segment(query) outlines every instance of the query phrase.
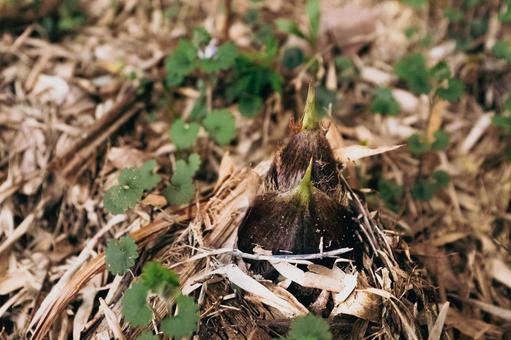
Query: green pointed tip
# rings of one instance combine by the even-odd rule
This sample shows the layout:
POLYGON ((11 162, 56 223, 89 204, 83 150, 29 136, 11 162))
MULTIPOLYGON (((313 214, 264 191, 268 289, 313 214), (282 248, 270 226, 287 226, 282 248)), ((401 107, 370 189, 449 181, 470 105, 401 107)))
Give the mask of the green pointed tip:
POLYGON ((306 171, 299 184, 297 189, 299 197, 300 197, 300 201, 304 204, 308 203, 311 197, 312 193, 312 171, 313 163, 312 159, 311 159, 308 166, 306 171))
POLYGON ((308 92, 304 112, 302 123, 302 130, 310 130, 318 128, 320 119, 317 113, 316 106, 316 97, 315 90, 311 83, 309 83, 308 92))

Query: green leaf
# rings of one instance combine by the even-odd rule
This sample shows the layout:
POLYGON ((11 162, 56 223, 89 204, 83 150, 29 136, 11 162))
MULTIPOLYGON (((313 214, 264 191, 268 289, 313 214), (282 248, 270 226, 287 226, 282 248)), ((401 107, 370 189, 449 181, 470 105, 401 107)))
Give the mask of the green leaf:
POLYGON ((354 67, 352 60, 348 57, 344 56, 337 56, 335 59, 335 63, 336 67, 343 71, 351 69, 355 68, 354 67))
POLYGON ((186 149, 192 147, 198 135, 200 126, 196 122, 187 123, 181 119, 177 119, 173 123, 169 132, 170 138, 175 145, 179 149, 186 149))
POLYGON ((476 38, 482 37, 488 30, 488 20, 484 18, 480 19, 476 18, 473 18, 470 22, 470 29, 471 37, 476 38))
POLYGON ((418 9, 427 5, 428 1, 429 0, 402 0, 403 3, 407 5, 416 9, 418 9))
POLYGON ((427 179, 421 178, 414 183, 414 184, 412 188, 412 196, 416 199, 422 201, 424 201, 431 200, 436 192, 436 189, 434 183, 433 183, 427 179))
POLYGON ((391 209, 395 211, 399 210, 399 204, 403 196, 403 188, 399 185, 396 182, 382 179, 378 180, 378 191, 382 199, 384 200, 386 205, 391 209))
POLYGON ((320 16, 320 5, 318 0, 308 0, 306 4, 306 12, 308 16, 309 20, 309 38, 312 43, 315 44, 317 40, 319 32, 320 16))
POLYGON ((411 39, 412 38, 419 32, 419 28, 416 26, 410 26, 412 27, 407 27, 404 32, 405 35, 407 39, 411 39))
POLYGON ((499 20, 504 23, 508 23, 511 22, 511 2, 509 1, 508 1, 505 6, 505 10, 499 15, 499 20))
POLYGON ((432 175, 432 177, 436 186, 438 192, 438 190, 439 190, 447 187, 450 180, 450 176, 449 175, 446 171, 440 170, 436 170, 432 175))
POLYGON ((475 6, 479 4, 482 0, 464 0, 465 5, 469 8, 475 7, 475 6))
POLYGON ((434 134, 435 140, 432 144, 431 147, 433 150, 438 151, 447 149, 447 148, 449 144, 449 137, 445 132, 441 130, 437 130, 434 134))
POLYGON ((452 102, 459 100, 459 98, 463 95, 465 88, 464 84, 461 80, 450 78, 448 80, 448 84, 447 88, 441 88, 437 89, 437 94, 443 99, 452 102))
POLYGON ((183 182, 181 183, 171 182, 169 186, 165 189, 163 193, 169 203, 173 205, 179 205, 189 203, 193 199, 195 192, 195 188, 192 182, 183 182))
POLYGON ((174 272, 164 267, 160 262, 156 261, 150 261, 144 265, 141 276, 141 282, 153 292, 161 295, 167 298, 173 295, 179 285, 179 276, 174 272))
POLYGON ((400 109, 399 103, 395 99, 392 94, 391 90, 386 88, 380 88, 376 90, 375 95, 372 101, 371 106, 371 111, 377 113, 384 115, 391 115, 393 116, 398 114, 400 109))
POLYGON ((164 194, 168 201, 172 204, 178 205, 188 203, 193 199, 195 192, 195 188, 193 184, 193 177, 199 168, 201 161, 199 155, 194 153, 189 156, 188 163, 183 160, 178 160, 176 163, 176 167, 169 186, 164 190, 164 194))
POLYGON ((123 213, 126 209, 134 207, 141 197, 143 192, 143 187, 141 184, 141 177, 140 172, 136 169, 122 169, 119 178, 119 185, 114 186, 107 191, 104 196, 104 206, 107 211, 113 214, 118 214, 123 213))
POLYGON ((282 65, 287 68, 292 69, 296 68, 297 67, 303 63, 305 58, 303 53, 301 49, 298 47, 294 46, 285 49, 284 52, 282 61, 282 65))
POLYGON ((214 73, 225 70, 229 68, 233 65, 238 53, 235 45, 229 42, 219 46, 214 57, 209 59, 210 58, 199 59, 199 67, 203 72, 208 73, 214 73))
POLYGON ((151 190, 156 187, 159 182, 160 182, 161 178, 160 176, 154 173, 155 167, 156 169, 157 164, 155 160, 149 160, 142 165, 139 170, 140 177, 139 184, 144 191, 151 190))
POLYGON ((307 38, 303 32, 301 31, 296 22, 286 19, 277 19, 276 21, 276 25, 278 29, 286 33, 294 35, 302 39, 307 40, 307 38))
POLYGON ((428 94, 431 90, 430 73, 427 67, 425 57, 419 53, 413 53, 404 57, 399 61, 398 61, 394 67, 395 72, 398 77, 405 82, 412 91, 418 94, 428 94))
POLYGON ((157 165, 155 161, 152 160, 145 163, 139 168, 134 168, 122 169, 118 180, 119 184, 109 189, 104 196, 104 206, 107 211, 113 214, 119 214, 124 212, 129 208, 134 207, 141 197, 144 190, 151 190, 160 182, 160 176, 154 173, 154 169, 157 165))
POLYGON ((312 314, 307 315, 298 317, 292 321, 288 335, 285 339, 292 340, 330 340, 333 338, 331 333, 327 322, 323 318, 316 316, 312 314))
POLYGON ((188 170, 192 177, 195 176, 195 175, 199 169, 201 164, 201 160, 200 156, 196 153, 193 153, 189 155, 188 160, 188 165, 187 163, 188 170))
POLYGON ((257 115, 261 110, 263 106, 263 101, 259 96, 253 95, 245 95, 243 96, 242 96, 238 104, 240 113, 244 116, 247 117, 253 117, 257 115))
POLYGON ((222 145, 228 144, 235 138, 236 134, 235 119, 231 112, 225 109, 215 110, 209 113, 203 122, 203 126, 211 137, 218 143, 222 145))
POLYGON ((125 293, 122 302, 122 314, 125 320, 133 326, 144 326, 150 322, 152 317, 152 311, 146 301, 149 289, 140 282, 133 284, 125 293))
POLYGON ((162 320, 161 325, 161 329, 167 336, 179 339, 183 337, 190 337, 195 331, 199 318, 198 309, 194 301, 194 299, 188 296, 180 295, 176 298, 176 302, 178 310, 178 314, 173 317, 168 317, 162 320))
POLYGON ((208 44, 211 39, 211 35, 209 33, 203 26, 199 26, 199 27, 194 28, 192 35, 192 45, 198 49, 202 48, 208 44))
POLYGON ((106 267, 108 271, 115 275, 121 275, 127 272, 135 263, 135 261, 138 257, 138 253, 136 244, 134 240, 129 236, 123 236, 119 240, 111 239, 107 241, 107 246, 105 252, 105 259, 106 267))
POLYGON ((441 82, 444 80, 451 78, 451 72, 447 63, 443 61, 438 63, 430 70, 431 77, 432 76, 437 82, 441 82))
POLYGON ((492 117, 492 123, 496 126, 504 128, 508 130, 509 131, 507 132, 511 134, 511 116, 496 116, 492 117))
POLYGON ((464 17, 463 13, 460 9, 456 8, 446 8, 444 11, 444 15, 450 22, 454 22, 453 23, 462 21, 464 17))
POLYGON ((425 139, 418 134, 413 134, 415 135, 410 136, 407 141, 408 148, 411 153, 416 156, 419 156, 426 153, 430 151, 430 146, 425 139))
POLYGON ((138 340, 158 340, 158 337, 155 335, 149 332, 143 332, 135 339, 138 340))
POLYGON ((509 63, 511 63, 511 47, 509 43, 505 41, 501 40, 500 40, 496 42, 492 48, 492 52, 495 57, 499 59, 504 59, 509 63))
POLYGON ((113 214, 121 214, 127 209, 133 206, 136 202, 132 205, 128 202, 124 200, 124 194, 125 190, 121 186, 117 185, 110 188, 110 189, 105 192, 103 201, 105 210, 113 214))
POLYGON ((180 84, 184 79, 196 66, 198 60, 197 55, 198 50, 194 47, 190 41, 182 39, 180 40, 176 49, 172 54, 167 57, 165 61, 166 75, 166 83, 170 86, 175 86, 180 84))
POLYGON ((510 91, 508 93, 506 101, 504 103, 504 109, 509 112, 511 112, 511 88, 510 91))

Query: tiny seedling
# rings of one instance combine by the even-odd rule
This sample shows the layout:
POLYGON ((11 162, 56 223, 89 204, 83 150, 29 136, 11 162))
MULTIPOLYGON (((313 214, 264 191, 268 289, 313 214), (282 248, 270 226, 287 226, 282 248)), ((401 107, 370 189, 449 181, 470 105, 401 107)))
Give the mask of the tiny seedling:
POLYGON ((403 3, 415 9, 419 9, 427 5, 428 4, 428 0, 401 0, 403 3))
POLYGON ((420 178, 415 182, 412 188, 412 196, 418 200, 423 201, 432 200, 433 196, 443 189, 447 187, 450 179, 449 174, 442 170, 437 170, 430 177, 426 177, 420 178))
POLYGON ((139 282, 137 282, 130 287, 125 293, 122 300, 122 314, 125 320, 133 326, 143 326, 147 325, 150 321, 152 317, 152 311, 147 302, 147 297, 149 293, 149 288, 143 284, 139 282))
POLYGON ((395 99, 392 94, 391 90, 386 88, 380 88, 376 90, 373 100, 371 104, 371 110, 372 112, 381 114, 385 116, 394 116, 398 114, 400 109, 399 103, 395 99))
POLYGON ((318 40, 319 33, 320 15, 320 5, 318 0, 308 0, 306 4, 306 11, 309 21, 308 32, 303 32, 300 28, 298 24, 294 21, 287 19, 277 19, 276 24, 277 28, 286 33, 294 35, 297 37, 307 41, 313 49, 316 49, 318 40))
MULTIPOLYGON (((192 297, 182 295, 179 289, 179 276, 174 272, 166 268, 160 263, 156 261, 150 261, 144 265, 140 278, 124 294, 121 305, 121 311, 125 321, 129 323, 131 326, 142 327, 148 324, 153 317, 153 313, 147 301, 150 294, 154 294, 158 295, 165 300, 175 297, 177 308, 177 315, 167 317, 161 321, 161 330, 169 337, 181 338, 187 336, 191 336, 195 331, 197 322, 199 318, 198 309, 192 297)), ((149 332, 145 332, 136 339, 153 339, 156 337, 149 332)), ((122 262, 125 266, 125 258, 122 262)))
POLYGON ((176 298, 176 302, 178 313, 176 316, 164 318, 161 322, 161 330, 167 335, 179 339, 183 337, 190 336, 194 333, 197 323, 199 319, 198 310, 193 298, 183 295, 178 295, 176 298))
POLYGON ((223 109, 221 110, 215 110, 209 113, 206 117, 203 122, 204 127, 208 133, 218 144, 223 145, 229 144, 235 137, 236 133, 235 120, 233 114, 229 110, 223 109))
POLYGON ((457 79, 453 78, 450 70, 448 66, 445 62, 440 62, 431 68, 427 68, 426 59, 421 53, 415 52, 404 57, 395 64, 394 69, 397 76, 406 84, 409 89, 417 94, 428 94, 432 93, 441 98, 450 102, 455 102, 461 97, 465 89, 463 82, 457 79))
POLYGON ((511 44, 510 44, 506 41, 502 40, 498 40, 494 45, 492 48, 492 52, 495 57, 499 59, 503 59, 507 61, 509 63, 511 63, 511 44))
POLYGON ((138 257, 137 247, 134 240, 129 236, 124 236, 118 240, 112 239, 108 240, 107 245, 105 252, 105 259, 106 267, 108 271, 115 275, 121 275, 126 273, 135 263, 135 261, 138 257))
POLYGON ((381 197, 384 201, 387 207, 394 211, 398 211, 404 193, 402 187, 396 183, 397 182, 381 179, 378 182, 378 191, 381 197))
POLYGON ((160 182, 160 176, 154 173, 154 169, 156 168, 156 163, 154 160, 150 160, 142 165, 140 168, 133 168, 121 169, 120 175, 118 181, 119 184, 112 187, 104 194, 104 206, 107 211, 113 214, 119 214, 123 213, 129 208, 134 207, 141 197, 144 191, 153 189, 160 182))
POLYGON ((166 82, 168 86, 176 86, 181 84, 185 78, 193 73, 214 74, 229 69, 233 64, 238 54, 238 52, 234 44, 228 42, 218 46, 217 47, 215 42, 203 28, 199 27, 195 29, 191 42, 189 39, 181 39, 173 53, 167 57, 165 61, 166 75, 166 82))
POLYGON ((308 314, 297 318, 292 321, 288 335, 283 339, 288 340, 329 340, 333 339, 328 323, 322 318, 312 314, 308 314))
POLYGON ((138 340, 158 340, 159 338, 155 335, 149 332, 143 332, 135 339, 138 340))
POLYGON ((432 143, 428 142, 425 137, 417 133, 409 137, 407 141, 408 148, 411 153, 416 156, 420 156, 425 154, 431 151, 439 151, 444 150, 448 147, 449 143, 449 137, 443 130, 438 130, 432 135, 436 138, 432 143))
POLYGON ((188 123, 181 119, 177 119, 172 125, 169 134, 171 140, 178 149, 186 149, 192 147, 198 135, 200 126, 199 124, 194 122, 188 123))
POLYGON ((182 160, 178 160, 176 163, 173 176, 169 185, 164 191, 164 194, 168 202, 172 204, 184 204, 190 202, 195 193, 195 188, 193 184, 193 178, 200 167, 201 161, 199 155, 194 153, 189 156, 188 161, 182 160))
POLYGON ((425 57, 420 53, 413 53, 404 57, 395 64, 394 69, 397 76, 406 83, 409 89, 418 94, 428 94, 432 89, 429 70, 428 70, 425 57))

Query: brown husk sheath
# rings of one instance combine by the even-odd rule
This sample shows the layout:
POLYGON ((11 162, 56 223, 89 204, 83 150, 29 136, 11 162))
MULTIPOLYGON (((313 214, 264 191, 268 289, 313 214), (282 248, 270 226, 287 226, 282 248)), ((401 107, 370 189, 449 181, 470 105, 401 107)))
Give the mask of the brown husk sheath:
MULTIPOLYGON (((345 247, 353 247, 356 239, 355 234, 356 226, 350 211, 342 206, 339 202, 312 186, 311 179, 312 165, 309 165, 301 182, 292 191, 266 193, 257 197, 253 205, 239 227, 237 245, 242 252, 253 253, 254 247, 259 246, 265 250, 270 250, 274 254, 306 254, 319 253, 321 245, 323 251, 333 250, 345 247)), ((276 273, 266 261, 251 261, 251 270, 270 279, 276 273)), ((330 267, 333 263, 333 259, 323 259, 316 262, 330 267)))
POLYGON ((320 128, 315 106, 315 95, 313 87, 309 87, 309 90, 301 126, 301 130, 292 136, 289 141, 282 149, 278 151, 274 157, 270 168, 265 179, 265 191, 280 191, 282 192, 290 190, 296 186, 304 175, 310 160, 313 159, 312 183, 320 190, 331 196, 336 195, 341 187, 339 181, 337 166, 334 156, 328 141, 325 136, 325 132, 320 128))

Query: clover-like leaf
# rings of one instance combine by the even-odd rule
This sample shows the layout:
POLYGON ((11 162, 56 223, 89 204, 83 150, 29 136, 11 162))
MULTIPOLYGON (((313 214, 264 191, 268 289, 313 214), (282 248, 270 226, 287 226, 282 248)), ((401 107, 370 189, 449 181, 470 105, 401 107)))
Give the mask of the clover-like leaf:
POLYGON ((150 261, 144 265, 141 276, 141 282, 153 292, 161 295, 165 297, 170 297, 179 285, 179 276, 174 272, 164 267, 160 262, 154 261, 150 261))
POLYGON ((437 89, 437 94, 443 99, 452 102, 457 101, 462 95, 465 89, 464 83, 460 80, 452 78, 448 78, 448 86, 445 88, 441 88, 437 89))
POLYGON ((375 95, 371 104, 371 110, 376 113, 379 113, 383 115, 398 115, 400 108, 399 103, 395 99, 392 94, 391 90, 386 88, 380 88, 376 90, 375 95))
POLYGON ((124 212, 129 208, 134 207, 141 197, 144 190, 149 190, 154 188, 160 180, 160 176, 154 173, 154 169, 156 166, 156 162, 152 160, 145 163, 139 168, 129 168, 121 170, 118 180, 119 184, 114 186, 107 191, 104 196, 104 208, 109 212, 113 214, 120 214, 124 212))
POLYGON ((439 190, 447 187, 450 180, 450 176, 449 175, 446 171, 442 170, 436 170, 432 175, 432 179, 434 180, 436 185, 438 189, 439 190))
POLYGON ((511 63, 511 46, 507 41, 499 40, 494 44, 492 48, 492 52, 495 57, 499 59, 504 59, 509 63, 511 63))
POLYGON ((140 186, 116 185, 111 188, 105 193, 104 198, 104 206, 107 211, 113 214, 120 214, 125 212, 129 208, 134 207, 139 200, 141 196, 143 191, 140 186))
POLYGON ((169 186, 165 189, 164 194, 168 201, 172 204, 184 204, 190 202, 194 196, 195 192, 195 188, 193 184, 193 178, 200 165, 200 157, 196 154, 191 154, 188 159, 188 163, 183 160, 176 161, 176 166, 169 186))
POLYGON ((194 299, 188 296, 180 295, 176 297, 176 302, 178 310, 178 314, 173 317, 168 317, 162 320, 161 325, 161 329, 167 336, 179 339, 183 337, 190 336, 195 332, 197 323, 199 319, 198 309, 194 301, 194 299))
POLYGON ((289 69, 293 69, 297 67, 303 63, 305 59, 303 52, 299 47, 294 46, 285 49, 284 52, 282 60, 282 65, 287 68, 289 69))
POLYGON ((307 314, 307 315, 298 317, 292 321, 288 335, 286 338, 288 340, 330 340, 333 338, 328 324, 323 318, 316 316, 312 314, 307 314))
POLYGON ((203 122, 203 126, 211 137, 218 143, 222 145, 228 144, 235 138, 236 132, 235 121, 234 117, 230 111, 224 109, 220 110, 215 110, 209 113, 203 122))
POLYGON ((137 340, 158 340, 158 337, 155 335, 151 333, 146 331, 146 332, 141 333, 136 339, 137 340))
POLYGON ((438 63, 430 70, 431 75, 436 81, 440 82, 451 77, 451 72, 447 63, 443 61, 438 63))
POLYGON ((154 173, 154 169, 156 168, 157 164, 155 160, 149 160, 142 165, 139 169, 140 180, 139 184, 143 190, 150 190, 156 187, 159 182, 160 182, 161 178, 160 176, 154 173))
POLYGON ((425 178, 419 178, 414 184, 412 188, 412 196, 416 199, 422 201, 424 201, 431 200, 436 192, 436 188, 434 183, 431 181, 425 178))
POLYGON ((171 86, 179 85, 184 79, 197 65, 197 50, 190 41, 184 39, 179 41, 178 45, 173 53, 167 57, 165 61, 166 77, 166 83, 171 86))
POLYGON ((257 115, 261 110, 263 106, 263 101, 260 96, 250 95, 246 95, 242 96, 238 104, 239 106, 239 110, 242 115, 246 117, 253 117, 257 115))
POLYGON ((378 191, 381 197, 389 208, 395 211, 397 211, 399 207, 399 204, 403 196, 403 188, 399 185, 396 182, 382 179, 378 180, 378 191))
POLYGON ((428 94, 431 90, 430 73, 427 66, 425 57, 420 53, 413 53, 404 57, 399 61, 396 64, 394 68, 396 75, 405 82, 412 91, 418 94, 428 94))
POLYGON ((431 148, 436 151, 444 150, 448 147, 449 143, 449 137, 445 132, 441 130, 437 130, 434 134, 435 140, 431 145, 431 148))
POLYGON ((133 326, 143 326, 149 323, 152 317, 152 311, 147 303, 147 297, 149 290, 146 286, 139 282, 134 284, 125 293, 122 302, 122 314, 125 320, 133 326))
POLYGON ((195 176, 195 175, 199 169, 201 164, 201 160, 200 156, 196 153, 191 153, 188 158, 188 162, 187 166, 190 174, 192 177, 195 176))
POLYGON ((407 143, 408 148, 410 152, 414 155, 418 156, 428 152, 428 150, 429 152, 431 147, 429 143, 425 140, 425 138, 416 133, 408 138, 407 143))
POLYGON ((179 205, 183 204, 188 203, 193 199, 195 192, 195 188, 192 181, 188 182, 180 182, 172 181, 169 185, 164 191, 163 193, 166 198, 168 202, 174 205, 179 205))
POLYGON ((108 240, 107 245, 105 252, 105 260, 106 266, 108 271, 115 275, 121 275, 125 273, 135 264, 135 260, 138 258, 138 254, 137 247, 134 240, 129 236, 124 236, 118 240, 112 239, 108 240))
POLYGON ((501 127, 507 129, 508 133, 510 133, 511 135, 511 116, 509 115, 505 116, 499 115, 500 116, 496 116, 492 117, 492 123, 496 126, 501 127))
POLYGON ((190 148, 194 144, 199 132, 199 124, 194 122, 188 123, 181 119, 176 119, 172 125, 170 131, 170 138, 174 144, 178 149, 183 149, 190 148))
POLYGON ((238 54, 237 50, 235 45, 229 42, 223 44, 217 48, 215 55, 211 58, 205 58, 199 60, 199 67, 203 72, 208 73, 215 73, 230 68, 233 64, 238 54))

